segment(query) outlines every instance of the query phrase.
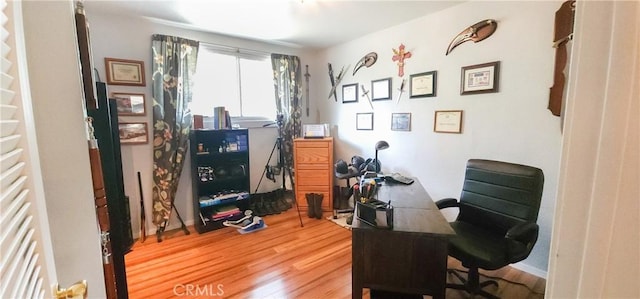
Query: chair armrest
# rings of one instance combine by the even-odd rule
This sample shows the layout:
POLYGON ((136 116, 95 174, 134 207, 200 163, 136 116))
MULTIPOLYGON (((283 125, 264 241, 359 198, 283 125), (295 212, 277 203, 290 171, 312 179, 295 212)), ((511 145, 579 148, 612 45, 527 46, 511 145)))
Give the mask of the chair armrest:
POLYGON ((539 226, 535 223, 529 222, 517 225, 508 230, 504 238, 508 240, 509 252, 509 256, 511 256, 513 261, 518 261, 523 259, 528 256, 537 240, 538 236, 539 226))
POLYGON ((459 202, 454 198, 446 198, 444 199, 439 200, 435 203, 439 210, 440 209, 455 207, 459 207, 459 202))
POLYGON ((536 223, 528 222, 527 223, 523 223, 515 226, 508 230, 504 237, 507 239, 512 239, 521 242, 525 243, 533 239, 537 236, 539 227, 536 223))

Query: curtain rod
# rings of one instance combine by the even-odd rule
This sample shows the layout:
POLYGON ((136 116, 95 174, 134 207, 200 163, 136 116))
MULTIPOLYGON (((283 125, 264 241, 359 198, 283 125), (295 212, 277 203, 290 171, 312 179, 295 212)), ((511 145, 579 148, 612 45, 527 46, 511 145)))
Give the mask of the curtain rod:
POLYGON ((206 47, 208 46, 214 48, 221 48, 229 50, 233 52, 240 53, 242 53, 242 51, 247 51, 244 53, 251 53, 269 56, 273 53, 269 52, 243 48, 224 45, 207 42, 200 42, 200 44, 205 46, 206 47))

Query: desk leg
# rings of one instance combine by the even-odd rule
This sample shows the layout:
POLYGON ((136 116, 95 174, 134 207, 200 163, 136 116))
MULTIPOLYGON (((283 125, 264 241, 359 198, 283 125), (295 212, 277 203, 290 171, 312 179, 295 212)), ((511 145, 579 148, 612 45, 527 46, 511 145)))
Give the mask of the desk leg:
POLYGON ((363 253, 363 234, 358 232, 352 231, 352 299, 362 299, 363 282, 364 260, 363 253))

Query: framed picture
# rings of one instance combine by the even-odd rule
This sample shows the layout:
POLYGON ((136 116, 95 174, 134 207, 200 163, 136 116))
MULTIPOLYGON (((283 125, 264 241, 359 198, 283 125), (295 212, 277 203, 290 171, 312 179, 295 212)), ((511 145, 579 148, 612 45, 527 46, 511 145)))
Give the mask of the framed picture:
POLYGON ((391 130, 396 131, 410 131, 411 129, 411 113, 392 113, 391 124, 391 130))
POLYGON ((113 85, 146 86, 144 71, 144 61, 129 60, 112 58, 105 58, 105 66, 107 77, 107 83, 113 85))
POLYGON ((357 113, 356 116, 356 129, 359 130, 373 130, 373 113, 357 113))
POLYGON ((136 93, 112 93, 112 98, 115 98, 118 115, 127 116, 143 116, 146 114, 145 109, 145 101, 144 94, 136 93))
POLYGON ((391 98, 391 78, 384 78, 386 79, 381 79, 372 81, 371 85, 372 95, 371 100, 375 101, 378 100, 390 100, 391 98))
POLYGON ((462 122, 463 110, 446 110, 444 111, 435 111, 434 122, 434 132, 445 133, 462 133, 462 122))
POLYGON ((119 123, 119 135, 121 144, 144 144, 148 142, 148 131, 146 122, 134 122, 126 123, 128 122, 119 123))
POLYGON ((410 98, 427 97, 432 97, 436 96, 437 76, 437 71, 431 71, 422 73, 410 75, 410 98))
POLYGON ((357 102, 358 100, 358 85, 359 84, 356 83, 352 84, 344 84, 342 87, 342 98, 343 96, 342 102, 345 103, 350 103, 357 102))
POLYGON ((462 67, 461 74, 461 89, 460 94, 463 95, 485 93, 493 93, 498 92, 499 80, 499 68, 500 62, 498 61, 462 67))

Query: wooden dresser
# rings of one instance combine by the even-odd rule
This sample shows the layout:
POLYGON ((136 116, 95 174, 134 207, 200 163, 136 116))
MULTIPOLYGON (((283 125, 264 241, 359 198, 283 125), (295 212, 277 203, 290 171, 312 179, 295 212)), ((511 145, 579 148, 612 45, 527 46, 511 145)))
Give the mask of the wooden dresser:
POLYGON ((319 193, 324 195, 322 203, 322 211, 333 211, 333 205, 333 141, 332 137, 320 139, 306 139, 300 138, 294 139, 294 153, 295 189, 296 199, 301 210, 305 211, 309 208, 304 194, 311 193, 319 193))

